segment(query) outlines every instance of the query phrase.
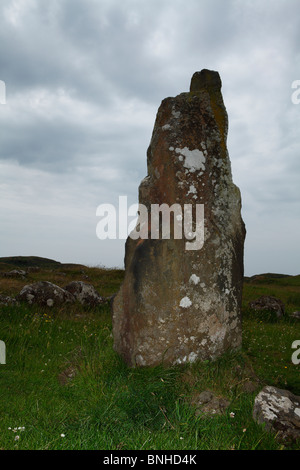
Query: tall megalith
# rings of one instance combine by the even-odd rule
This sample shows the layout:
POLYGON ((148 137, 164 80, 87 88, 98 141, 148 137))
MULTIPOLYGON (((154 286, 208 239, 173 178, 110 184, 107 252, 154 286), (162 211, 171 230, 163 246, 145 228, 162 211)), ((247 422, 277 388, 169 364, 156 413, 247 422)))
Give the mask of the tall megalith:
MULTIPOLYGON (((243 277, 243 254, 245 229, 241 214, 241 199, 239 189, 233 184, 229 157, 226 144, 228 124, 227 114, 221 92, 221 80, 218 72, 203 70, 193 75, 189 92, 163 100, 158 110, 147 157, 148 174, 139 186, 139 200, 144 218, 138 221, 134 236, 128 236, 125 249, 125 279, 113 303, 113 326, 114 348, 130 366, 151 366, 161 363, 176 364, 216 358, 227 351, 238 349, 241 345, 242 330, 241 323, 241 300, 243 277), (153 229, 154 222, 153 209, 169 208, 170 234, 161 227, 158 235, 153 229), (178 236, 178 225, 181 221, 182 237, 178 236), (188 218, 191 224, 185 226, 184 218, 188 218), (149 218, 145 223, 145 208, 149 218), (176 212, 176 208, 183 208, 181 213, 176 212)), ((169 220, 160 214, 160 226, 169 220)))

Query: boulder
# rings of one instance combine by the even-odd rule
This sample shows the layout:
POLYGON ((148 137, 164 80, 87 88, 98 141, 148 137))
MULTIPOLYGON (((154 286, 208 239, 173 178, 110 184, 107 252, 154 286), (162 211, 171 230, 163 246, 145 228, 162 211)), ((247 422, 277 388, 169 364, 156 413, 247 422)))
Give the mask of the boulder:
POLYGON ((10 306, 17 305, 17 303, 16 299, 12 298, 8 296, 6 296, 0 295, 0 306, 10 306))
POLYGON ((297 319, 299 319, 300 321, 300 311, 295 311, 291 313, 290 316, 291 317, 297 319))
POLYGON ((271 386, 265 386, 256 397, 253 410, 253 419, 260 424, 265 423, 265 426, 268 431, 275 431, 279 439, 284 440, 290 440, 294 441, 300 438, 300 396, 297 396, 288 391, 271 386))
POLYGON ((23 270, 11 270, 11 271, 3 273, 3 277, 12 278, 20 279, 24 279, 27 273, 23 270))
POLYGON ((92 285, 81 281, 74 281, 65 286, 65 290, 74 296, 76 300, 78 300, 81 304, 89 306, 95 306, 104 303, 104 300, 92 285))
POLYGON ((275 312, 277 317, 279 318, 283 316, 285 311, 283 302, 279 299, 272 296, 271 296, 264 295, 253 301, 249 302, 249 307, 257 311, 262 310, 271 311, 275 312))
POLYGON ((221 79, 217 72, 204 70, 193 75, 189 92, 163 100, 158 111, 147 156, 148 175, 141 183, 139 189, 139 219, 135 228, 126 241, 125 252, 125 278, 120 290, 113 301, 113 324, 114 348, 130 366, 151 366, 163 362, 167 364, 181 364, 198 360, 214 359, 227 351, 240 349, 242 336, 241 317, 241 299, 243 279, 243 253, 245 228, 241 215, 241 199, 239 190, 232 182, 231 167, 226 145, 228 120, 221 92, 221 79), (160 209, 163 217, 156 216, 160 209))
POLYGON ((69 292, 50 282, 46 281, 41 281, 30 285, 26 285, 20 292, 16 298, 21 301, 25 301, 30 304, 37 304, 50 307, 61 304, 71 302, 69 303, 75 302, 75 297, 69 292))

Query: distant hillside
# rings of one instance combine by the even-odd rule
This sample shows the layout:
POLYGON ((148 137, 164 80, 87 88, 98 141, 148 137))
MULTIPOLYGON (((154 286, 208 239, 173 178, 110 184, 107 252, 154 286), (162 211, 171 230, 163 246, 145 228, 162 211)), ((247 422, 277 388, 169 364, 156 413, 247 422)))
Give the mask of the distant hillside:
POLYGON ((15 256, 11 257, 0 257, 0 265, 8 267, 10 266, 13 267, 25 268, 30 267, 49 268, 50 269, 62 267, 83 266, 81 265, 68 263, 64 264, 54 260, 46 258, 34 256, 15 256))
POLYGON ((263 274, 257 274, 250 277, 245 277, 244 280, 245 282, 258 283, 263 282, 263 283, 267 282, 271 283, 274 282, 279 279, 292 277, 294 277, 286 274, 269 273, 265 273, 263 274))

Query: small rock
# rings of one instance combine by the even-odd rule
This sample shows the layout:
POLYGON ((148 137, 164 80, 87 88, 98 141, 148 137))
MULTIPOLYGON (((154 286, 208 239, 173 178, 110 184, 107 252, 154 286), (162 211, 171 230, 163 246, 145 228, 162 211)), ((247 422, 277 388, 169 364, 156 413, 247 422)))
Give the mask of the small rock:
POLYGON ((249 307, 257 311, 260 310, 270 310, 275 312, 278 318, 283 316, 284 314, 284 306, 283 302, 279 299, 272 296, 265 296, 263 295, 254 301, 250 302, 249 303, 249 307))
POLYGON ((218 397, 214 396, 212 392, 208 391, 204 391, 194 397, 191 402, 192 405, 196 406, 195 416, 207 415, 211 416, 223 414, 230 404, 228 400, 222 397, 218 397))
POLYGON ((46 281, 42 281, 29 285, 27 285, 22 289, 17 297, 18 300, 27 302, 30 304, 37 304, 46 306, 51 307, 49 306, 57 305, 70 302, 75 302, 74 296, 69 292, 50 282, 46 281))
POLYGON ((26 273, 27 275, 26 271, 22 270, 14 270, 7 272, 3 273, 3 277, 12 278, 16 278, 25 279, 26 273))
POLYGON ((251 393, 255 392, 258 388, 259 384, 260 383, 256 382, 250 380, 246 380, 243 384, 243 391, 246 393, 251 393))
POLYGON ((261 424, 264 423, 268 431, 273 431, 277 432, 277 437, 281 440, 296 440, 300 438, 300 396, 293 395, 291 392, 271 386, 265 386, 255 399, 253 411, 253 417, 255 421, 261 424))
POLYGON ((81 281, 74 281, 65 286, 65 290, 72 294, 81 304, 91 306, 95 306, 104 303, 105 301, 91 284, 88 284, 81 281))
POLYGON ((16 305, 17 303, 16 299, 12 298, 8 296, 6 296, 0 295, 0 306, 5 306, 16 305))
POLYGON ((213 396, 212 392, 208 391, 203 391, 193 399, 192 404, 199 405, 201 405, 207 403, 212 400, 213 396))
POLYGON ((40 268, 37 266, 30 266, 27 268, 27 272, 30 273, 35 273, 40 272, 40 268))
POLYGON ((70 365, 68 368, 61 372, 58 376, 58 380, 61 386, 62 385, 66 385, 73 379, 74 379, 78 372, 77 368, 74 365, 70 365))
POLYGON ((290 317, 298 319, 300 319, 300 311, 296 311, 291 314, 290 313, 290 317))

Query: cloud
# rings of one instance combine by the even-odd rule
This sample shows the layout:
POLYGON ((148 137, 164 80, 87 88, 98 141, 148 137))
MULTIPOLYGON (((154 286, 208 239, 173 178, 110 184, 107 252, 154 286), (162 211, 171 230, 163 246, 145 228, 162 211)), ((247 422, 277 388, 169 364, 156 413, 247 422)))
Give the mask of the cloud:
POLYGON ((119 195, 128 194, 130 204, 137 201, 138 184, 146 174, 146 156, 157 109, 162 99, 188 90, 191 76, 197 69, 210 68, 219 71, 223 82, 223 94, 229 117, 228 149, 231 158, 234 181, 242 189, 243 213, 247 226, 245 267, 248 274, 273 270, 297 274, 299 262, 295 232, 298 228, 299 198, 299 107, 291 102, 292 82, 299 79, 300 8, 298 0, 264 0, 201 0, 129 0, 122 2, 115 0, 53 0, 45 4, 36 0, 2 0, 0 10, 1 78, 6 84, 7 104, 0 106, 0 171, 1 217, 0 252, 3 256, 27 253, 75 262, 115 265, 123 265, 124 241, 99 242, 95 235, 97 205, 104 203, 117 203, 119 195), (284 245, 284 255, 278 256, 280 244, 284 245))

